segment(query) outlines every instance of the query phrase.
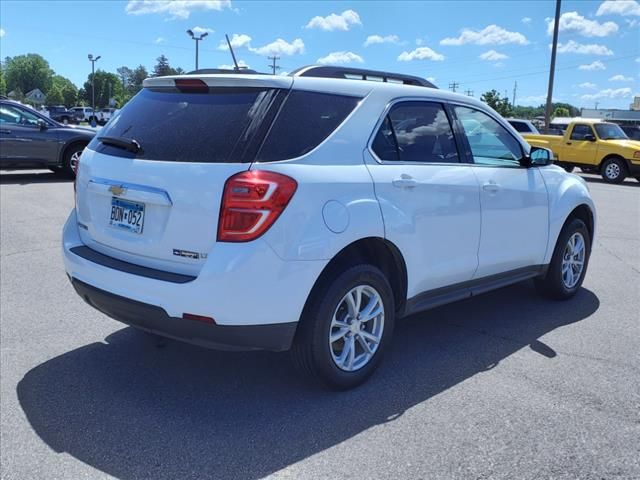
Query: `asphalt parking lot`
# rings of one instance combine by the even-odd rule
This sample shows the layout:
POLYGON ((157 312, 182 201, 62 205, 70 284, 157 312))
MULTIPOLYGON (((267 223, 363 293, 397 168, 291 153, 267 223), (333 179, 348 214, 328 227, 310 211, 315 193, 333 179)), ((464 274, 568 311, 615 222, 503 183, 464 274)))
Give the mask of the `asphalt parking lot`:
POLYGON ((363 387, 340 394, 320 390, 295 374, 287 354, 217 352, 171 342, 159 349, 145 336, 96 312, 80 300, 65 277, 60 254, 60 231, 73 202, 73 184, 47 172, 2 172, 0 176, 1 230, 0 292, 1 476, 7 479, 72 479, 114 477, 121 479, 256 479, 268 476, 276 478, 362 479, 387 478, 630 479, 640 477, 640 183, 630 178, 622 185, 605 185, 596 176, 586 176, 598 208, 599 225, 590 266, 584 286, 573 300, 559 303, 541 299, 528 282, 400 321, 393 345, 380 371, 363 387))

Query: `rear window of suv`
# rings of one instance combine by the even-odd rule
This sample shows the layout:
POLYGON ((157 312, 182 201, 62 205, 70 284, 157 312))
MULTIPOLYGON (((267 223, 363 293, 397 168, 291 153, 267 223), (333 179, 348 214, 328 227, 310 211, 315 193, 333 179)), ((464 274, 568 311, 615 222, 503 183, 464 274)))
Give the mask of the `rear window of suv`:
POLYGON ((233 155, 234 149, 256 115, 262 114, 261 105, 271 97, 275 91, 271 89, 241 88, 220 88, 206 93, 187 93, 144 89, 129 102, 112 121, 103 128, 89 145, 91 149, 110 155, 150 160, 205 163, 242 162, 240 154, 233 155), (129 151, 99 142, 101 136, 136 140, 142 149, 134 155, 129 151))

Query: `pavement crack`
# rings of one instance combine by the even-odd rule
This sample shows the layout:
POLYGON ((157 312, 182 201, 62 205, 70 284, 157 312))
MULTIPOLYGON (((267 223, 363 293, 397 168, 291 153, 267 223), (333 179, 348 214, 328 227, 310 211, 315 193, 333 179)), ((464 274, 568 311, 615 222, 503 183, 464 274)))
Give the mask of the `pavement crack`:
POLYGON ((59 245, 52 245, 54 246, 43 247, 34 249, 17 251, 5 254, 2 254, 1 257, 7 257, 24 254, 32 253, 59 248, 59 245))
POLYGON ((598 246, 615 258, 620 261, 623 265, 627 266, 637 273, 640 274, 640 270, 639 270, 632 265, 629 264, 622 258, 604 245, 602 242, 598 241, 598 246))

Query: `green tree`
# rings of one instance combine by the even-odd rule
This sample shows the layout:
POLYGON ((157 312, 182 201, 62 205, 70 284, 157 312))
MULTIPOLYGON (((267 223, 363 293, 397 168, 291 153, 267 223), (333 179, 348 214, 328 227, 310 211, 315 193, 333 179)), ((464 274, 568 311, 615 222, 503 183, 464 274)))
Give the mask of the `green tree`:
POLYGON ((62 91, 60 87, 55 84, 49 91, 46 97, 46 103, 49 105, 59 105, 64 104, 64 97, 62 91))
POLYGON ((37 54, 27 54, 14 57, 7 57, 5 66, 6 84, 7 91, 19 89, 23 92, 26 93, 38 87, 46 96, 52 86, 54 73, 49 64, 43 57, 37 54))
MULTIPOLYGON (((76 86, 68 79, 64 77, 56 74, 53 78, 53 83, 52 90, 56 89, 59 90, 62 100, 55 103, 60 103, 66 105, 67 107, 71 107, 75 105, 77 101, 78 95, 78 90, 76 86)), ((47 103, 54 104, 50 97, 51 93, 47 94, 47 103)))
POLYGON ((5 95, 9 92, 7 92, 7 88, 4 71, 4 67, 0 69, 0 95, 5 95))
MULTIPOLYGON (((94 80, 95 92, 95 102, 96 108, 103 108, 109 105, 110 98, 117 98, 122 96, 122 87, 120 79, 117 75, 101 70, 96 70, 94 80)), ((84 91, 84 99, 90 106, 92 101, 92 74, 89 74, 88 78, 83 87, 84 91)))
POLYGON ((507 97, 502 98, 498 92, 494 89, 489 91, 482 94, 480 99, 492 108, 502 116, 506 117, 511 115, 512 111, 512 106, 509 101, 507 97))
POLYGON ((136 94, 142 87, 144 79, 148 78, 150 76, 144 65, 140 65, 132 71, 129 88, 129 93, 132 95, 136 94))
POLYGON ((176 74, 176 70, 170 66, 168 58, 163 54, 156 59, 157 62, 153 70, 153 76, 157 77, 158 76, 163 76, 172 75, 176 74))
POLYGON ((570 115, 570 110, 564 107, 556 107, 554 111, 552 116, 555 117, 569 117, 570 115))

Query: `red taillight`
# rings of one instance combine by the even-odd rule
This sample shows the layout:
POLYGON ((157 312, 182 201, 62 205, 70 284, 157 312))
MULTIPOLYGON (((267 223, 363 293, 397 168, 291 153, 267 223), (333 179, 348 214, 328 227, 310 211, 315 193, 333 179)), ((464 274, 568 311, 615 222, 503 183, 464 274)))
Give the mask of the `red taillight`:
POLYGON ((297 181, 287 176, 269 171, 245 171, 232 176, 226 181, 223 194, 217 237, 218 241, 231 242, 244 242, 253 240, 259 237, 269 229, 285 208, 291 199, 297 188, 297 181))
POLYGON ((178 90, 184 93, 208 93, 209 89, 208 85, 200 79, 194 79, 187 78, 183 79, 175 79, 175 85, 178 90))

